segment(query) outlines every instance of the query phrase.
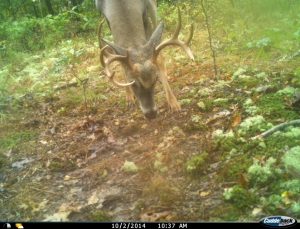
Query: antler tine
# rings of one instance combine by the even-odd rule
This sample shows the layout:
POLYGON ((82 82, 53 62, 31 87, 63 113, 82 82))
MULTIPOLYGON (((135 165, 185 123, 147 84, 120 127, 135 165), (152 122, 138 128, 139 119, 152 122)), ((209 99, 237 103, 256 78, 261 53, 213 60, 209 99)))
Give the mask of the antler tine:
POLYGON ((98 28, 98 32, 97 35, 98 33, 98 38, 99 48, 102 49, 103 48, 101 40, 101 34, 102 26, 105 21, 105 19, 103 19, 100 23, 98 28))
POLYGON ((158 45, 155 49, 155 56, 157 57, 160 51, 164 48, 170 45, 176 45, 184 49, 184 50, 191 59, 194 60, 194 57, 191 50, 190 50, 189 46, 188 46, 193 36, 194 27, 191 25, 189 38, 188 39, 186 42, 180 41, 178 37, 181 29, 181 13, 179 7, 178 8, 178 22, 177 27, 175 32, 171 38, 165 41, 158 45))
POLYGON ((114 77, 115 72, 111 73, 108 67, 112 62, 117 61, 123 62, 127 62, 129 61, 128 56, 128 52, 126 56, 118 55, 113 54, 106 52, 106 55, 109 57, 104 58, 104 55, 105 49, 109 47, 107 44, 106 46, 101 49, 100 52, 100 61, 102 66, 104 67, 105 73, 114 84, 118 86, 125 87, 129 86, 135 83, 135 81, 133 81, 129 83, 120 83, 115 80, 114 77))

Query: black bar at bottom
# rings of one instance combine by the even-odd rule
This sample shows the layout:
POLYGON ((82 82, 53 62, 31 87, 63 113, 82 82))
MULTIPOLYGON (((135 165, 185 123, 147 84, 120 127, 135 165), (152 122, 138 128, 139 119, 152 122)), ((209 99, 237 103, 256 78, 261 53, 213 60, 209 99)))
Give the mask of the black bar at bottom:
MULTIPOLYGON (((224 228, 230 227, 231 228, 241 228, 248 225, 252 228, 268 228, 264 226, 257 222, 101 222, 97 223, 93 222, 0 222, 3 229, 37 229, 41 229, 49 227, 55 229, 62 228, 67 229, 65 228, 80 227, 86 229, 107 229, 168 229, 194 229, 215 227, 224 228)), ((292 226, 292 228, 300 228, 298 222, 296 225, 292 226)))

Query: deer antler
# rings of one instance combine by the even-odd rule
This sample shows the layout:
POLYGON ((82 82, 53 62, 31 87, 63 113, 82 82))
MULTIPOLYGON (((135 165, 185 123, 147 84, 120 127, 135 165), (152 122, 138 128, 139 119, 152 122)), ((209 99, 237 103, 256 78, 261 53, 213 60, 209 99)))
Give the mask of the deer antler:
POLYGON ((101 34, 102 26, 105 21, 105 19, 103 19, 100 23, 98 29, 97 36, 98 34, 98 42, 100 50, 104 47, 103 46, 101 40, 101 34))
POLYGON ((185 42, 182 41, 178 38, 180 30, 181 30, 181 13, 179 7, 178 8, 178 22, 177 27, 175 32, 171 38, 159 44, 155 49, 154 53, 154 57, 156 58, 161 50, 166 47, 170 45, 176 45, 184 49, 184 50, 191 59, 194 60, 194 57, 191 50, 190 50, 189 46, 188 46, 193 36, 194 27, 191 24, 190 30, 190 34, 188 40, 185 42))
POLYGON ((126 87, 131 85, 135 83, 135 81, 133 81, 129 83, 120 83, 115 80, 114 77, 115 72, 111 73, 108 67, 112 62, 117 61, 123 62, 127 64, 129 66, 131 66, 131 64, 129 60, 129 58, 128 51, 126 55, 126 56, 112 54, 107 52, 105 53, 105 49, 106 49, 110 46, 107 45, 101 49, 100 52, 100 61, 103 67, 104 67, 105 73, 114 84, 118 86, 126 87), (104 52, 106 56, 107 55, 109 57, 104 57, 104 52))
POLYGON ((129 57, 128 52, 126 56, 119 55, 115 55, 108 52, 105 50, 110 46, 106 45, 104 48, 101 41, 101 32, 102 26, 105 20, 104 18, 100 23, 98 30, 98 39, 100 51, 100 61, 103 67, 104 67, 105 73, 114 84, 118 86, 126 87, 131 85, 136 82, 135 81, 128 83, 120 83, 115 80, 114 77, 115 72, 111 73, 108 67, 113 61, 120 61, 125 63, 129 66, 131 67, 131 64, 129 60, 129 57), (103 57, 106 56, 108 57, 103 57))

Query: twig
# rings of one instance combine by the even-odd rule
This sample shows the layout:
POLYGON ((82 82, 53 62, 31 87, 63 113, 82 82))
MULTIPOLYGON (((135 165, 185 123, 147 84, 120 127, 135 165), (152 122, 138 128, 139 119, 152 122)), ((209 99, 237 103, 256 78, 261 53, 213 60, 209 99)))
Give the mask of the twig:
POLYGON ((205 6, 203 0, 201 0, 200 3, 201 6, 205 17, 205 21, 207 29, 209 41, 210 47, 212 54, 214 66, 214 70, 215 76, 216 78, 218 73, 217 71, 216 54, 216 52, 213 46, 212 35, 212 26, 209 22, 209 16, 208 14, 205 6))
POLYGON ((263 138, 268 136, 279 130, 283 129, 288 126, 293 125, 300 125, 300 119, 296 119, 298 120, 294 120, 289 122, 282 123, 276 126, 275 126, 268 130, 254 137, 250 138, 250 140, 253 140, 258 138, 261 137, 263 138))
POLYGON ((88 78, 81 80, 81 82, 74 82, 70 83, 55 87, 54 89, 55 91, 65 89, 69 87, 74 87, 72 86, 76 87, 79 86, 80 83, 83 84, 87 82, 88 80, 88 78))

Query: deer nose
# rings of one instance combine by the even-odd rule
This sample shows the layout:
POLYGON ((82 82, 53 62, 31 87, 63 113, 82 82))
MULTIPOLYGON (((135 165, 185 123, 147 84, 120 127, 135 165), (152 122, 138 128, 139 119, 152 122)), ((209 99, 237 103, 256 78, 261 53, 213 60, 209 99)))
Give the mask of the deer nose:
POLYGON ((153 110, 149 111, 145 113, 144 114, 147 119, 155 119, 157 115, 157 110, 153 110))

